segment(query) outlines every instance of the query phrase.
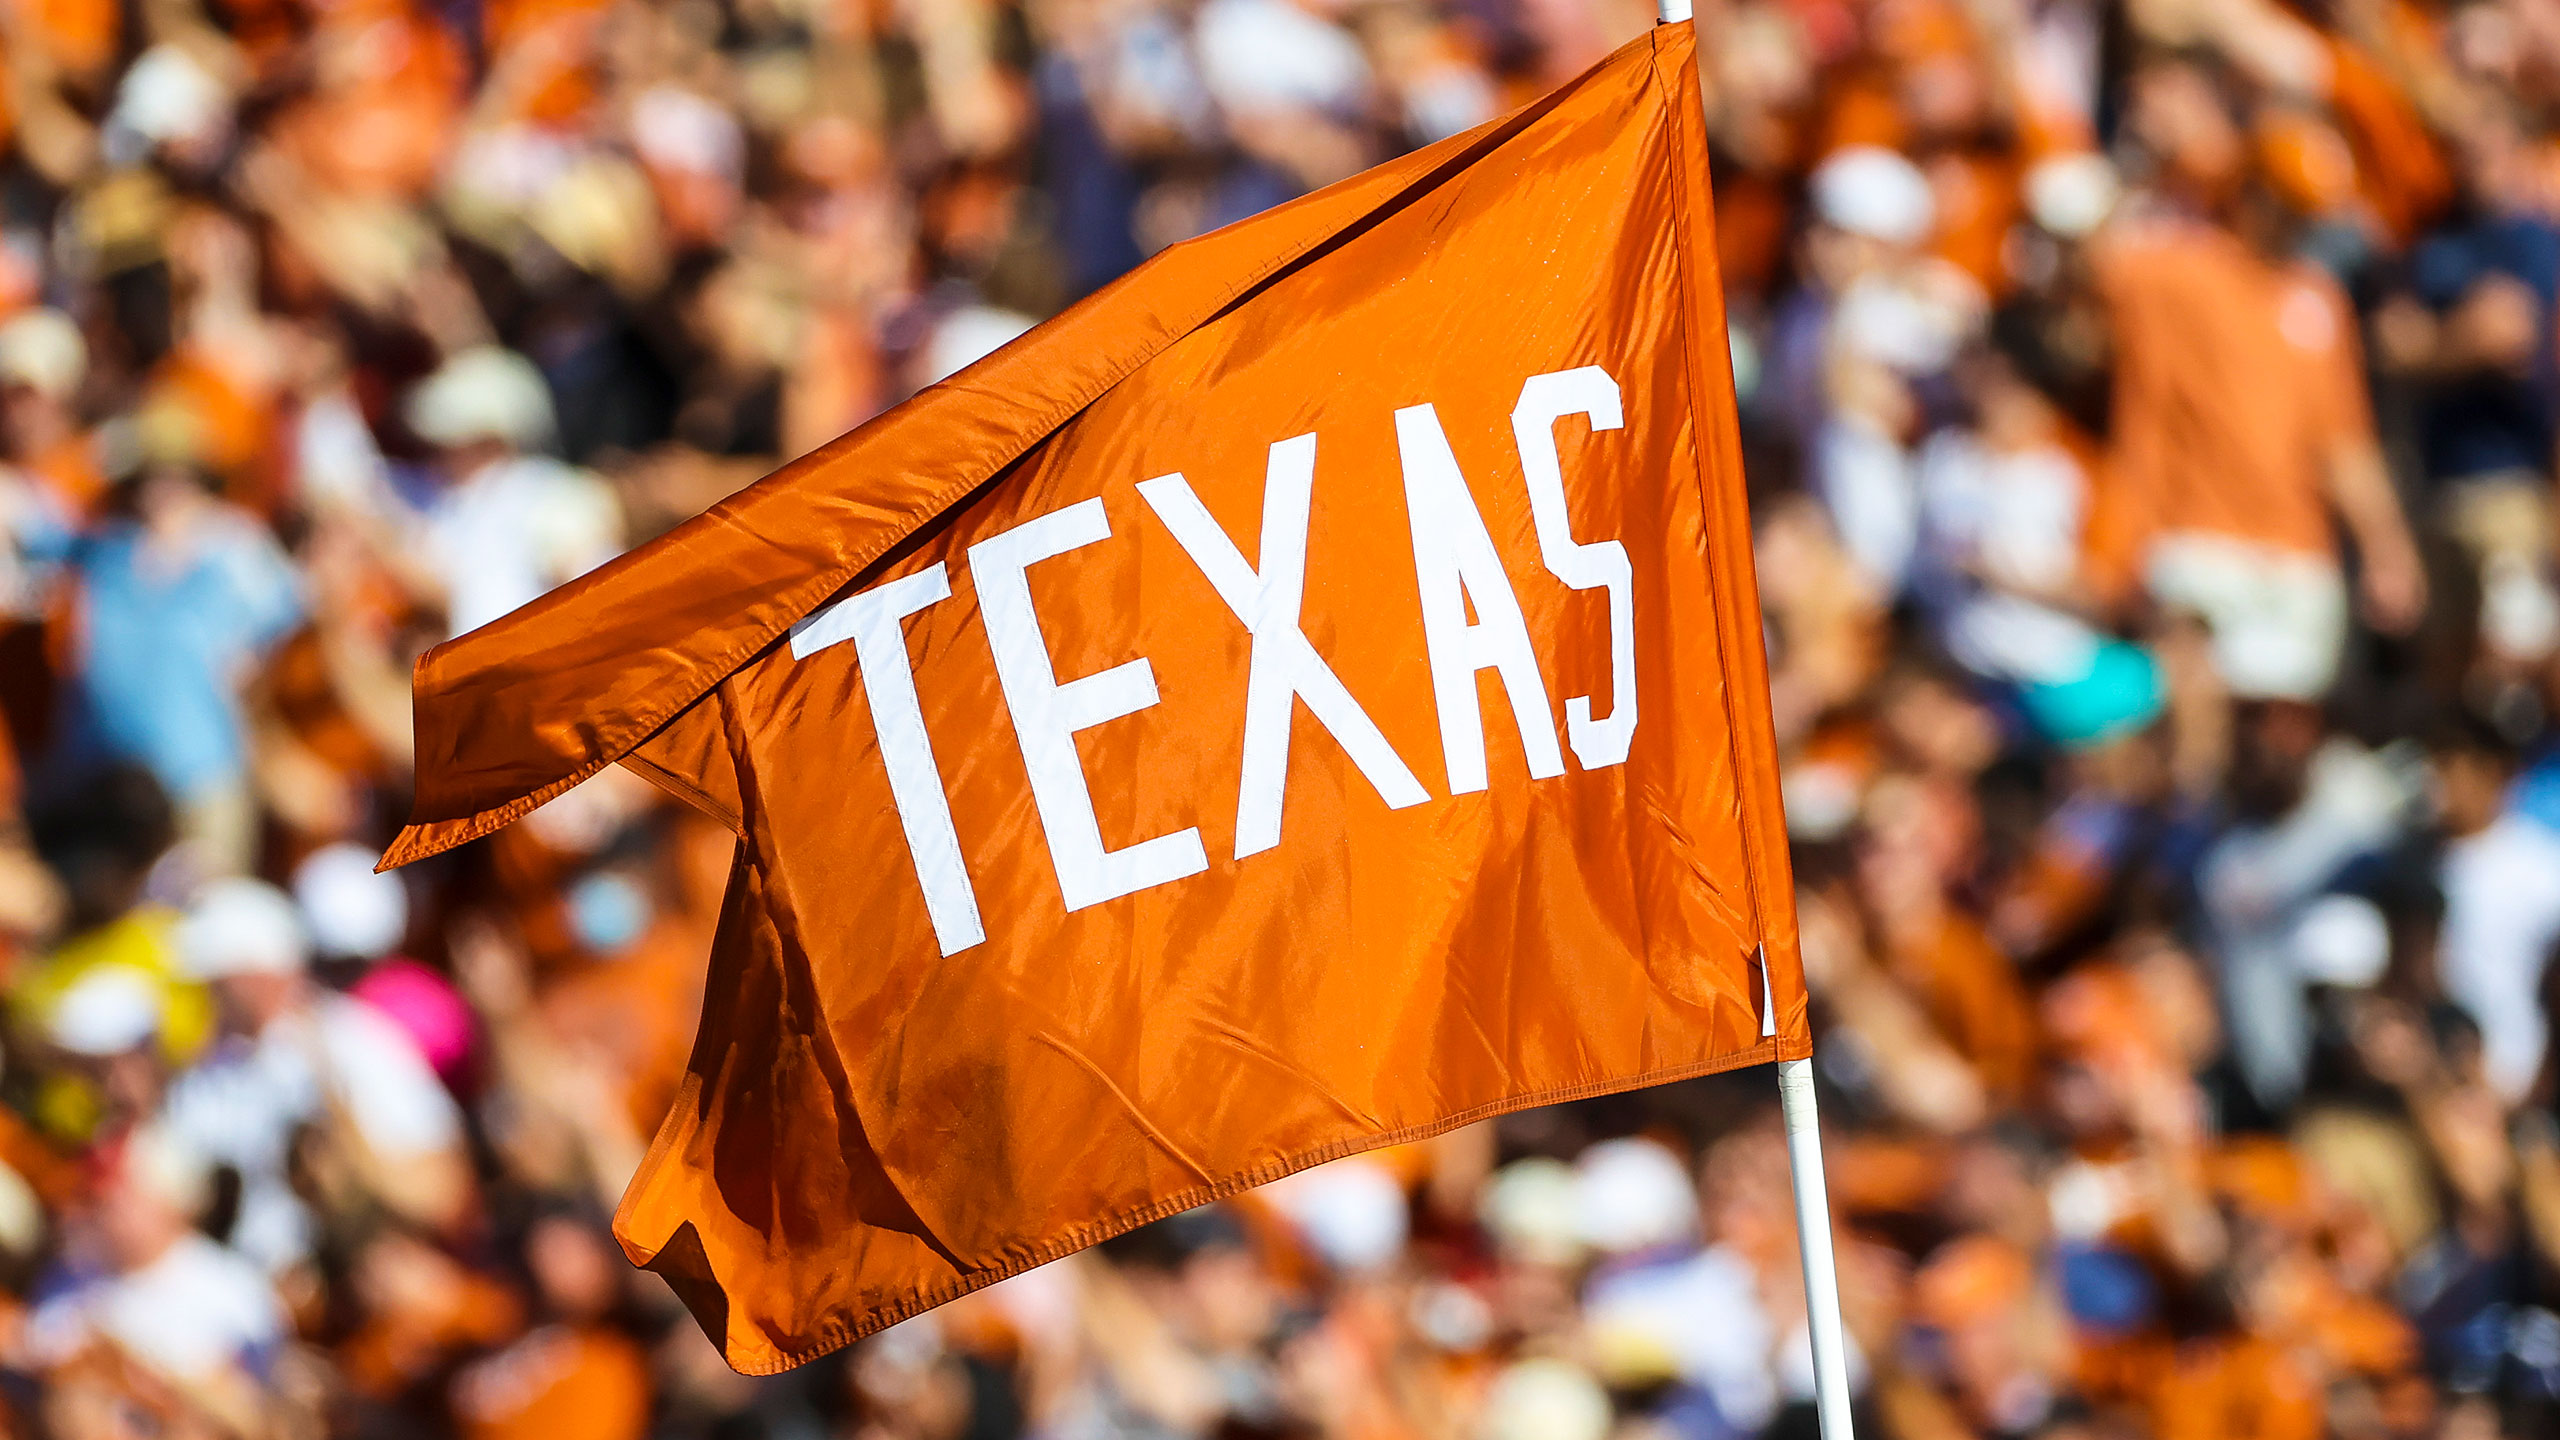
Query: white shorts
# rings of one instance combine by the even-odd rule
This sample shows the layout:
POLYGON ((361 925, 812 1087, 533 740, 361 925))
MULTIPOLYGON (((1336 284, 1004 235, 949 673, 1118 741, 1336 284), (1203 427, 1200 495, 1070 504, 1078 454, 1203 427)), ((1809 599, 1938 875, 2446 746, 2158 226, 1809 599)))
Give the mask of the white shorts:
POLYGON ((2145 577, 2152 596, 2164 607, 2196 614, 2210 628, 2212 660, 2224 683, 2238 698, 2319 701, 2334 684, 2348 626, 2348 594, 2341 569, 2334 558, 2272 547, 2234 537, 2192 532, 2166 535, 2152 544, 2145 577))

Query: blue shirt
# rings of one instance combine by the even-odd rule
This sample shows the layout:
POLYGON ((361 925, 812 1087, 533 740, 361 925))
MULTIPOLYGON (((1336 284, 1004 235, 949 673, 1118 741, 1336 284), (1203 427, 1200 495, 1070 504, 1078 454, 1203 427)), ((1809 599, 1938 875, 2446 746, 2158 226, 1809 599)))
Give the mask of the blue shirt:
POLYGON ((78 639, 64 740, 76 761, 115 758, 141 763, 180 802, 197 799, 242 779, 248 758, 238 691, 254 661, 299 622, 303 607, 292 565, 271 536, 247 515, 225 510, 173 547, 151 543, 138 523, 118 522, 84 542, 77 551, 78 639))
POLYGON ((2478 283, 2494 275, 2508 276, 2529 288, 2536 298, 2538 343, 2528 375, 2489 374, 2459 377, 2433 388, 2421 404, 2420 445, 2429 479, 2452 480, 2507 471, 2541 472, 2549 462, 2554 433, 2553 396, 2560 374, 2552 337, 2555 306, 2560 306, 2560 228, 2536 216, 2509 215, 2485 218, 2437 232, 2419 244, 2411 259, 2411 278, 2418 297, 2440 313, 2448 312, 2478 283))

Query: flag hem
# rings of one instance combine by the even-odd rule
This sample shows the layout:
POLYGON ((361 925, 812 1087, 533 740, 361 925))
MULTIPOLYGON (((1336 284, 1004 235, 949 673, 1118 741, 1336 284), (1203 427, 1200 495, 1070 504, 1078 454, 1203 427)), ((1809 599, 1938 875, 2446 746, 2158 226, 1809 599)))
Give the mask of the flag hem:
MULTIPOLYGON (((997 1266, 963 1275, 953 1282, 865 1311, 850 1321, 837 1316, 819 1329, 820 1339, 805 1349, 786 1351, 763 1346, 742 1364, 727 1336, 715 1337, 725 1363, 742 1376, 768 1376, 793 1369, 953 1300, 1172 1215, 1222 1200, 1315 1166, 1381 1148, 1430 1138, 1470 1124, 1526 1109, 1641 1089, 1764 1064, 1811 1058, 1810 1036, 1781 1033, 1742 1051, 1625 1076, 1525 1092, 1392 1131, 1357 1136, 1267 1162, 1248 1171, 1079 1226, 997 1266)), ((616 1216, 616 1237, 633 1263, 645 1267, 665 1249, 665 1243, 645 1253, 620 1233, 620 1214, 616 1216)))

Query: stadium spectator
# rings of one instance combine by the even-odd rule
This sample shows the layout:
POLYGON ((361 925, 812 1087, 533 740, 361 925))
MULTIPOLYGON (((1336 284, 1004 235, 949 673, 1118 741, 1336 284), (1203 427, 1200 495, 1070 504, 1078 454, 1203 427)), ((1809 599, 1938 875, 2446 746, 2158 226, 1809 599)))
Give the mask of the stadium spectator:
MULTIPOLYGON (((411 663, 959 369, 1164 247, 1525 103, 1652 22, 1645 0, 159 0, 45 0, 0 15, 0 1424, 52 1436, 1250 1436, 1710 1440, 1811 1435, 1810 1363, 1771 1085, 1746 1074, 1514 1115, 1318 1170, 1014 1278, 781 1377, 731 1374, 662 1281, 622 1262, 604 1219, 682 1084, 732 837, 617 770, 434 864, 370 873, 409 796, 411 663)), ((1863 1432, 1899 1440, 2524 1440, 2560 1429, 2560 1066, 2550 1045, 2560 913, 2560 30, 2535 0, 1709 0, 1698 7, 1719 229, 1863 1432)))

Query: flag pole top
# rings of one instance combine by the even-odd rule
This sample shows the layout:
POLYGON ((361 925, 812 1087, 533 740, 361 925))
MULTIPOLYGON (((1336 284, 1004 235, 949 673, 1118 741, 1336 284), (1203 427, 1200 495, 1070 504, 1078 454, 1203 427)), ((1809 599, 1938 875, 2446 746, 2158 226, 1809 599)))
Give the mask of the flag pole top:
POLYGON ((1661 23, 1674 23, 1692 19, 1692 7, 1691 0, 1658 0, 1658 13, 1661 23))

